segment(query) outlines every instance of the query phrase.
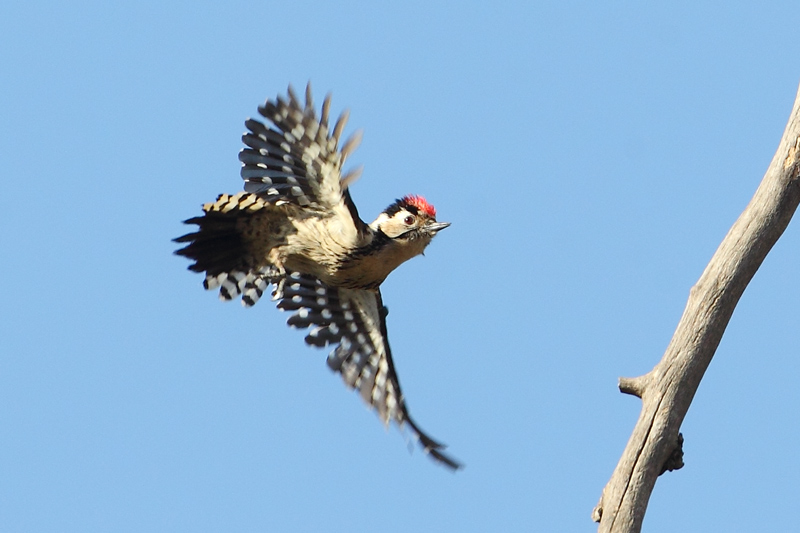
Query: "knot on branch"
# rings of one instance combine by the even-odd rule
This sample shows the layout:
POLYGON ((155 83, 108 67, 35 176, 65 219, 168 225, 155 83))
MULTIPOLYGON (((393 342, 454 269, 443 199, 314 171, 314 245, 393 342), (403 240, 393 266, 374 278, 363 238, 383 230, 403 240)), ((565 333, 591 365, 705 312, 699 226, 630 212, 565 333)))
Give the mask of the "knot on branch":
POLYGON ((594 522, 598 523, 601 521, 602 517, 603 510, 602 505, 602 499, 594 509, 593 509, 592 513, 591 518, 594 522))
POLYGON ((633 378, 629 378, 623 377, 619 378, 619 384, 618 384, 620 392, 642 398, 647 386, 648 378, 647 380, 648 375, 646 375, 633 378))
POLYGON ((683 457, 683 450, 682 448, 684 440, 682 433, 679 433, 677 439, 676 446, 664 463, 659 474, 659 476, 668 471, 678 470, 684 466, 683 457))

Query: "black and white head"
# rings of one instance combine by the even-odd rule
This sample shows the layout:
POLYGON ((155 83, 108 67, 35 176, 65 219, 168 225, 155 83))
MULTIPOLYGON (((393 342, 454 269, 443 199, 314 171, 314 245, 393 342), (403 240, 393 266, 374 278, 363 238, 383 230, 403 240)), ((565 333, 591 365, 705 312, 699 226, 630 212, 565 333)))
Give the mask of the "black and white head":
POLYGON ((370 225, 374 231, 379 231, 397 245, 417 250, 417 254, 422 252, 437 232, 449 227, 450 223, 436 221, 436 209, 422 197, 415 195, 409 195, 395 201, 370 225))

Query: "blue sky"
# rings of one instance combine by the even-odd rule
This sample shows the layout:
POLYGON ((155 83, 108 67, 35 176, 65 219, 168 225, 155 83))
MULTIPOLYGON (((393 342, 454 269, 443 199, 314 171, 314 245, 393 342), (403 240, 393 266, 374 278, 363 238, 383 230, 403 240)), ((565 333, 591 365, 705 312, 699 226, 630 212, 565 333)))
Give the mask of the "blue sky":
MULTIPOLYGON (((364 2, 225 2, 49 3, 6 1, 0 8, 0 165, 4 203, 0 216, 4 303, 0 309, 0 531, 180 531, 595 531, 589 516, 633 428, 641 404, 616 390, 617 377, 644 374, 661 358, 694 282, 759 183, 782 134, 800 78, 795 2, 561 2, 539 3, 406 2, 385 6, 364 2), (419 424, 468 466, 455 475, 433 464, 393 427, 388 431, 326 368, 324 351, 309 349, 268 301, 249 309, 219 302, 172 252, 188 218, 219 193, 241 191, 237 154, 244 122, 264 99, 312 80, 318 100, 332 91, 334 112, 351 109, 349 132, 362 127, 365 141, 349 161, 366 169, 351 191, 363 218, 370 220, 398 196, 424 194, 452 226, 436 238, 426 254, 400 267, 383 286, 393 353, 409 407, 419 424)), ((745 293, 683 425, 686 468, 659 478, 645 519, 645 531, 787 531, 796 528, 800 473, 800 405, 797 324, 799 235, 795 221, 775 247, 745 293)))

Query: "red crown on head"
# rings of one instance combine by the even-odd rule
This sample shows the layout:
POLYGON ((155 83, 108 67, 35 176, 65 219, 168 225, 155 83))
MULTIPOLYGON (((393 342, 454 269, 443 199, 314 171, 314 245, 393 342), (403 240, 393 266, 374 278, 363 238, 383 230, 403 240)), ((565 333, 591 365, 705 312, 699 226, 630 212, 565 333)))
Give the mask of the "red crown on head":
POLYGON ((427 202, 427 201, 424 197, 417 195, 407 195, 401 199, 407 204, 416 207, 420 211, 433 218, 435 218, 436 212, 434 206, 427 202))

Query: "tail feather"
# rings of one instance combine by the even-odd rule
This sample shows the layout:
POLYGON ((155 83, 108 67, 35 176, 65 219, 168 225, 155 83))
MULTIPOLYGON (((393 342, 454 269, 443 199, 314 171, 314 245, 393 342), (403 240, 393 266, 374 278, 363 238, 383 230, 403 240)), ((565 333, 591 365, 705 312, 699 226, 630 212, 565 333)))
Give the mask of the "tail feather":
POLYGON ((197 217, 187 220, 186 224, 195 224, 199 226, 198 231, 184 235, 174 240, 174 242, 189 244, 175 252, 176 255, 184 256, 195 262, 187 268, 196 272, 206 272, 211 276, 216 276, 222 273, 245 269, 247 251, 241 235, 237 228, 238 211, 224 213, 215 211, 209 211, 202 217, 197 217))
POLYGON ((258 257, 252 241, 245 238, 242 233, 249 224, 259 224, 258 219, 251 218, 269 204, 257 195, 246 193, 234 195, 221 194, 215 202, 203 205, 204 215, 188 219, 184 223, 198 226, 197 230, 174 239, 174 242, 186 245, 174 253, 194 261, 187 269, 196 272, 206 272, 204 287, 209 290, 220 288, 220 299, 229 300, 242 294, 244 305, 253 305, 261 296, 272 276, 272 266, 263 264, 265 257, 258 257))

